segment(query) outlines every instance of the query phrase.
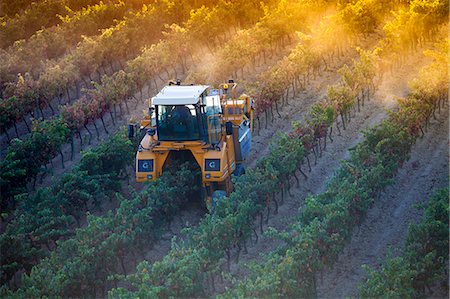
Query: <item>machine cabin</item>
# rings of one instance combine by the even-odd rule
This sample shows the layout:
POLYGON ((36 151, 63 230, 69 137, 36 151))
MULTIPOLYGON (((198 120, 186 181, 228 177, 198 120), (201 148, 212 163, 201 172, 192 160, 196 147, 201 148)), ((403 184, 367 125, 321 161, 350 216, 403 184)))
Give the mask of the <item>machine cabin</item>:
POLYGON ((235 94, 236 83, 232 83, 231 93, 227 84, 222 84, 219 89, 213 89, 206 85, 170 85, 163 88, 152 100, 153 118, 149 114, 141 123, 141 129, 147 129, 147 133, 141 141, 136 157, 136 181, 141 182, 156 179, 163 174, 164 165, 170 161, 175 152, 190 151, 201 169, 203 190, 207 199, 211 200, 215 191, 219 190, 228 194, 232 191, 231 176, 233 172, 238 175, 244 171, 241 162, 245 160, 251 148, 252 112, 252 103, 250 97, 243 95, 236 99, 235 94))

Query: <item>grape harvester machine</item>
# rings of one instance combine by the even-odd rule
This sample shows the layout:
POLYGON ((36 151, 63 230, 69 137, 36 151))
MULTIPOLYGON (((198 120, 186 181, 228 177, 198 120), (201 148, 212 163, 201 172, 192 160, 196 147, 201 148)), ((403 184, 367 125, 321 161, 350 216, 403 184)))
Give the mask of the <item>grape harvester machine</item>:
POLYGON ((242 162, 246 159, 251 149, 251 144, 253 124, 253 114, 252 99, 244 94, 238 97, 236 88, 237 84, 230 79, 228 83, 220 84, 217 89, 206 85, 181 85, 180 80, 175 83, 171 82, 152 98, 148 113, 141 122, 141 130, 146 128, 146 133, 140 143, 136 156, 136 182, 155 180, 162 175, 166 166, 170 164, 172 159, 188 159, 195 160, 201 171, 202 196, 210 207, 214 200, 229 194, 233 188, 231 178, 232 174, 239 176, 245 172, 242 162))

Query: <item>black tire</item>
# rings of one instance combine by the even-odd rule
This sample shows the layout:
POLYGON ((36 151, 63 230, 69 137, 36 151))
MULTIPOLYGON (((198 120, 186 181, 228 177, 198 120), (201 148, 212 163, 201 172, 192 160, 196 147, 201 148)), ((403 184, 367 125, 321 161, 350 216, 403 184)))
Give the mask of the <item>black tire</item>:
POLYGON ((240 176, 245 174, 245 169, 244 165, 240 164, 238 164, 235 169, 233 173, 234 176, 239 177, 240 177, 240 176))

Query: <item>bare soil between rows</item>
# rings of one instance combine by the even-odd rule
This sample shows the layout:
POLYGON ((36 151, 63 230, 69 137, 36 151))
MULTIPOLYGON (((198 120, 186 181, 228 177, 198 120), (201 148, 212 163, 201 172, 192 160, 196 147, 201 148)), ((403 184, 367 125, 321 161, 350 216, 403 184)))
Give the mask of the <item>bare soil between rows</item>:
MULTIPOLYGON (((319 100, 323 99, 326 93, 326 87, 330 84, 334 84, 338 80, 339 76, 335 71, 345 63, 349 63, 351 59, 357 53, 354 51, 344 60, 336 61, 329 66, 329 70, 324 72, 311 81, 306 90, 297 93, 296 97, 289 100, 289 105, 280 108, 281 118, 274 112, 274 120, 267 125, 267 129, 264 129, 266 119, 262 118, 261 123, 261 127, 259 134, 253 136, 251 156, 244 165, 247 167, 253 167, 257 159, 267 154, 269 149, 269 142, 278 130, 286 132, 291 130, 291 122, 294 120, 299 120, 303 118, 310 107, 319 100)), ((181 209, 179 214, 175 217, 170 230, 166 230, 161 239, 150 248, 145 255, 145 259, 151 263, 161 260, 167 253, 170 250, 173 237, 184 238, 182 230, 187 227, 195 227, 204 216, 205 210, 196 204, 187 205, 181 209)), ((273 64, 290 50, 285 48, 285 51, 267 61, 267 63, 256 68, 256 72, 245 72, 244 75, 247 80, 254 79, 257 74, 273 64)), ((135 266, 131 261, 127 266, 127 272, 131 273, 135 271, 135 266)), ((139 184, 132 182, 131 185, 135 188, 139 188, 139 184)))
MULTIPOLYGON (((366 219, 359 227, 354 230, 351 241, 340 256, 338 262, 329 270, 322 273, 322 279, 318 278, 318 298, 334 298, 357 297, 358 293, 358 285, 362 283, 367 276, 361 265, 367 265, 373 268, 379 268, 381 263, 389 252, 395 255, 400 254, 403 248, 409 223, 418 223, 423 214, 423 210, 417 209, 417 205, 426 203, 437 189, 449 186, 448 176, 449 172, 449 131, 448 108, 446 107, 439 116, 437 120, 432 120, 430 128, 423 138, 418 140, 413 149, 411 157, 395 177, 395 184, 387 188, 375 202, 369 211, 366 219)), ((438 288, 434 294, 428 294, 429 297, 438 298, 448 298, 448 290, 438 288)))
MULTIPOLYGON (((307 180, 300 178, 300 186, 291 189, 292 196, 286 200, 284 205, 279 208, 277 216, 272 215, 264 226, 264 230, 268 227, 273 227, 279 230, 284 230, 293 222, 303 204, 306 197, 310 194, 317 194, 325 191, 327 182, 332 176, 339 165, 339 161, 349 157, 349 149, 355 146, 362 141, 364 129, 374 126, 387 116, 386 110, 395 108, 396 96, 406 96, 408 91, 407 83, 413 76, 422 63, 417 63, 421 55, 417 55, 411 59, 410 63, 394 74, 385 74, 383 79, 373 99, 361 108, 361 112, 357 113, 344 132, 341 128, 342 136, 334 136, 334 142, 327 145, 327 149, 318 160, 316 164, 312 169, 307 180)), ((238 262, 234 261, 231 266, 231 273, 239 280, 248 274, 247 262, 263 262, 263 254, 276 250, 283 242, 262 235, 256 244, 247 244, 248 254, 241 254, 238 262)), ((298 118, 302 113, 289 116, 289 123, 282 122, 281 127, 290 128, 290 121, 298 118)), ((215 293, 221 293, 225 287, 229 287, 230 283, 226 282, 216 287, 215 293)), ((269 150, 267 146, 260 150, 266 154, 269 150)), ((304 103, 307 98, 295 100, 304 103)), ((310 160, 315 160, 311 154, 310 160)), ((256 222, 255 227, 260 226, 256 222)), ((333 132, 337 132, 335 127, 333 132)), ((304 165, 303 170, 307 169, 304 165)))
MULTIPOLYGON (((293 188, 291 192, 293 196, 286 200, 285 204, 279 207, 278 216, 271 215, 268 223, 264 225, 264 229, 270 226, 280 229, 286 229, 292 221, 307 195, 323 192, 326 187, 326 181, 333 175, 341 160, 349 157, 348 149, 354 146, 364 138, 361 131, 376 124, 386 117, 386 109, 391 109, 395 107, 395 97, 407 95, 407 80, 413 76, 414 70, 419 68, 419 64, 413 61, 410 65, 397 73, 392 75, 385 75, 374 98, 361 108, 361 113, 355 113, 355 117, 341 136, 337 136, 337 131, 334 127, 334 142, 327 145, 327 149, 318 160, 316 165, 312 165, 312 173, 306 173, 309 177, 306 181, 302 179, 299 187, 293 188)), ((255 165, 257 159, 267 154, 269 150, 269 142, 277 131, 288 132, 291 128, 292 120, 301 120, 312 105, 325 97, 327 85, 336 83, 339 77, 336 71, 346 61, 342 61, 332 67, 329 72, 324 72, 316 79, 311 82, 306 90, 297 94, 295 98, 289 100, 289 104, 280 109, 281 118, 276 114, 273 122, 268 124, 267 129, 261 129, 260 134, 253 137, 252 154, 246 165, 251 167, 255 165)), ((172 237, 183 238, 182 228, 196 226, 201 219, 203 211, 197 208, 188 206, 175 218, 171 231, 166 232, 161 239, 147 252, 145 259, 151 263, 161 260, 170 249, 172 237)), ((239 262, 231 264, 231 274, 243 277, 247 272, 245 264, 251 261, 261 261, 260 254, 270 252, 279 246, 281 242, 260 235, 258 243, 254 244, 247 243, 248 253, 240 256, 239 262)), ((215 294, 222 292, 229 283, 217 284, 215 294)), ((129 264, 127 268, 134 273, 134 265, 129 264)), ((314 158, 310 156, 312 164, 314 164, 314 158)))

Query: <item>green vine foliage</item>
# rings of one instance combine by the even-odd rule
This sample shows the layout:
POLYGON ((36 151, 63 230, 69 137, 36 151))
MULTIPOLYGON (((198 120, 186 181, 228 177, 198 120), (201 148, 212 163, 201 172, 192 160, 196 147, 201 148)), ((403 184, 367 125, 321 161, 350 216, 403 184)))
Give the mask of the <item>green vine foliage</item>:
MULTIPOLYGON (((367 131, 365 141, 359 144, 349 160, 344 162, 329 183, 325 193, 308 197, 300 215, 299 222, 294 224, 288 232, 291 240, 277 259, 278 263, 274 267, 270 266, 272 274, 278 278, 264 282, 259 279, 267 274, 263 271, 270 268, 266 265, 255 268, 257 270, 250 277, 226 293, 224 297, 249 297, 263 295, 263 297, 298 297, 313 296, 315 292, 315 274, 325 268, 333 264, 351 235, 352 228, 361 221, 376 196, 395 174, 402 162, 406 160, 412 144, 412 138, 403 132, 402 128, 392 126, 388 120, 379 125, 367 131), (372 161, 368 165, 365 161, 372 161), (248 289, 249 284, 253 289, 248 289), (405 150, 395 150, 399 148, 405 150)), ((266 263, 271 264, 274 256, 268 255, 266 263)), ((282 239, 286 239, 286 235, 281 235, 282 239)))
POLYGON ((7 210, 7 207, 15 204, 14 200, 10 201, 15 195, 26 192, 26 185, 37 176, 43 166, 53 157, 57 154, 60 148, 69 137, 70 131, 61 117, 59 117, 52 121, 35 122, 33 132, 30 137, 25 140, 14 139, 12 146, 8 147, 5 159, 1 162, 0 167, 2 171, 0 175, 1 205, 3 210, 7 210))
MULTIPOLYGON (((336 113, 334 107, 326 103, 321 103, 312 107, 302 126, 299 122, 290 134, 278 133, 270 145, 270 154, 258 161, 256 168, 248 170, 246 174, 235 180, 233 193, 227 199, 220 201, 214 215, 207 215, 196 229, 187 230, 187 241, 174 243, 171 250, 163 260, 152 265, 144 261, 138 268, 138 272, 125 278, 127 282, 132 284, 134 292, 120 287, 109 292, 110 297, 146 297, 150 296, 169 297, 185 297, 206 296, 209 290, 214 289, 214 283, 215 275, 225 267, 230 267, 231 251, 237 249, 237 260, 242 249, 246 250, 245 241, 253 235, 257 236, 256 229, 252 226, 259 216, 262 230, 263 212, 266 208, 269 215, 272 201, 278 206, 275 194, 282 190, 282 199, 285 190, 290 191, 290 179, 294 176, 299 183, 296 174, 310 150, 317 147, 317 141, 321 138, 326 138, 328 130, 334 122, 336 113), (185 260, 190 261, 188 268, 185 264, 179 266, 176 262, 176 257, 181 256, 180 252, 187 252, 193 256, 185 260), (184 277, 193 277, 193 280, 185 280, 184 277), (172 277, 181 278, 175 281, 172 277), (309 144, 304 142, 310 140, 309 144)), ((266 296, 267 289, 253 294, 252 296, 266 296)), ((309 279, 314 277, 312 264, 309 279)), ((354 104, 356 100, 352 97, 350 105, 354 104)), ((308 285, 312 285, 310 280, 304 280, 308 285)), ((348 188, 356 193, 358 189, 348 188)), ((284 291, 285 296, 292 295, 284 291)), ((298 289, 292 285, 292 290, 298 289)))
MULTIPOLYGON (((428 93, 417 97, 415 89, 412 93, 418 100, 416 105, 400 106, 399 111, 391 113, 388 119, 364 132, 364 141, 352 150, 350 159, 344 161, 328 184, 326 192, 308 197, 297 221, 293 223, 290 229, 284 232, 270 231, 271 236, 280 238, 287 244, 266 256, 266 261, 259 265, 252 265, 249 277, 239 282, 235 281, 235 286, 220 296, 226 298, 291 298, 315 296, 316 274, 334 263, 351 236, 352 229, 362 221, 371 205, 385 187, 391 184, 398 170, 408 158, 412 147, 418 136, 410 132, 411 121, 401 116, 408 110, 421 111, 426 114, 421 120, 426 123, 436 107, 440 107, 441 92, 430 93, 437 96, 430 98, 434 105, 429 105, 428 93)), ((234 192, 226 199, 219 202, 216 213, 205 217, 197 228, 188 230, 187 240, 174 243, 171 250, 162 260, 151 265, 147 262, 140 263, 137 273, 127 276, 124 280, 132 285, 132 289, 116 288, 109 292, 109 296, 122 298, 155 296, 160 297, 205 297, 214 287, 214 275, 230 265, 231 249, 236 248, 238 260, 241 247, 245 248, 245 239, 255 233, 253 226, 255 218, 262 216, 262 212, 271 201, 273 193, 283 189, 305 157, 306 144, 309 149, 314 148, 315 134, 310 125, 326 124, 339 113, 346 118, 335 105, 314 107, 309 114, 305 127, 298 123, 290 135, 278 134, 270 148, 270 154, 259 161, 257 167, 236 180, 234 192), (187 255, 182 264, 177 263, 178 257, 187 255), (286 167, 287 162, 297 167, 286 167), (304 143, 309 138, 310 144, 304 143)), ((365 52, 362 64, 356 63, 352 71, 362 73, 373 73, 370 67, 366 69, 364 65, 371 62, 365 52)), ((346 110, 356 104, 354 96, 349 103, 337 101, 344 104, 346 110)), ((365 85, 373 85, 370 79, 365 85)))
POLYGON ((37 191, 34 195, 24 194, 17 196, 18 207, 12 215, 12 219, 6 226, 5 230, 0 237, 1 257, 1 279, 3 283, 9 280, 19 269, 24 269, 28 272, 41 258, 47 255, 45 249, 51 250, 57 246, 57 241, 73 234, 73 226, 75 222, 79 225, 86 212, 90 210, 99 210, 102 202, 112 197, 115 191, 119 190, 125 167, 129 165, 133 158, 133 145, 123 131, 114 136, 108 141, 91 150, 85 152, 80 162, 71 172, 64 174, 58 182, 51 187, 43 188, 37 191), (107 163, 113 163, 110 167, 107 163))
MULTIPOLYGON (((103 217, 87 213, 87 226, 74 230, 66 222, 61 227, 62 231, 71 238, 64 240, 62 233, 57 235, 52 239, 54 250, 38 263, 36 261, 46 255, 41 250, 39 256, 29 262, 28 266, 35 264, 23 277, 23 286, 15 292, 3 290, 7 295, 15 297, 86 297, 105 296, 105 290, 111 287, 108 276, 118 273, 126 273, 126 260, 130 259, 136 261, 136 255, 144 255, 145 251, 158 239, 164 226, 168 225, 180 206, 190 198, 197 187, 191 184, 196 172, 187 165, 182 165, 178 171, 169 170, 162 178, 151 184, 140 193, 133 192, 130 200, 117 193, 116 194, 120 206, 114 211, 108 211, 103 217)), ((117 169, 111 167, 108 174, 100 174, 108 164, 91 164, 98 158, 92 153, 85 153, 86 160, 80 165, 79 169, 87 168, 91 165, 88 170, 80 170, 91 184, 83 182, 74 193, 69 195, 77 200, 65 207, 64 212, 76 203, 81 211, 88 205, 96 204, 95 200, 114 196, 114 188, 122 179, 116 175, 117 169)), ((101 160, 113 161, 116 154, 129 163, 131 159, 124 159, 132 153, 131 148, 125 148, 132 143, 123 136, 119 136, 116 141, 122 140, 122 144, 110 144, 111 146, 103 148, 105 157, 101 160), (110 158, 106 156, 115 146, 129 152, 115 153, 110 158)), ((67 194, 70 183, 77 183, 69 178, 62 182, 62 188, 54 197, 50 197, 54 202, 60 194, 67 194)), ((21 266, 25 266, 19 256, 12 254, 13 259, 7 265, 15 266, 13 273, 21 266)), ((35 235, 37 227, 47 232, 45 226, 34 223, 27 229, 34 229, 31 233, 35 235)), ((24 236, 19 234, 8 234, 1 237, 19 238, 24 236)), ((30 250, 34 249, 36 244, 29 244, 30 250)), ((73 221, 77 214, 68 217, 73 221)), ((103 154, 100 148, 97 154, 103 154)), ((53 216, 49 219, 59 219, 53 216)), ((40 235, 41 240, 46 236, 40 235)), ((23 246, 26 242, 19 242, 23 246)), ((8 226, 13 228, 14 223, 8 226)), ((51 192, 44 188, 45 192, 51 192)), ((38 211, 43 209, 39 206, 38 211)))
POLYGON ((276 186, 280 186, 297 170, 303 159, 304 155, 302 144, 298 138, 290 138, 287 134, 279 133, 270 145, 271 154, 259 161, 256 169, 249 169, 245 175, 237 178, 234 184, 235 188, 230 197, 219 202, 215 213, 206 215, 195 229, 186 230, 187 240, 174 243, 170 251, 163 260, 152 265, 147 262, 142 262, 138 267, 137 273, 130 275, 125 279, 139 291, 132 292, 122 288, 114 289, 108 294, 113 297, 134 297, 138 296, 179 297, 206 296, 208 286, 215 283, 213 274, 218 272, 224 266, 229 266, 231 251, 234 247, 241 248, 245 247, 245 240, 249 238, 253 232, 253 226, 254 218, 261 214, 263 210, 269 203, 276 186))
POLYGON ((448 238, 449 226, 449 190, 446 188, 440 190, 434 194, 429 201, 425 210, 424 216, 419 224, 411 224, 409 227, 404 251, 402 255, 394 258, 388 257, 383 263, 380 269, 376 270, 365 266, 368 276, 364 283, 359 286, 359 293, 361 298, 416 298, 426 296, 426 289, 437 283, 441 283, 446 284, 448 276, 446 274, 446 261, 448 261, 448 250, 449 242, 448 238))
MULTIPOLYGON (((266 256, 265 262, 260 265, 252 265, 249 277, 243 281, 235 282, 235 286, 220 296, 224 298, 251 297, 275 298, 316 296, 315 280, 316 274, 334 263, 351 235, 352 229, 362 221, 371 205, 385 187, 393 183, 393 178, 398 170, 408 158, 412 147, 418 135, 411 127, 425 125, 439 106, 446 91, 436 83, 436 91, 424 93, 422 86, 415 86, 409 98, 401 101, 397 112, 392 112, 387 120, 364 132, 364 140, 352 151, 350 159, 342 162, 334 177, 329 181, 326 192, 308 197, 298 219, 289 230, 283 232, 271 231, 270 235, 285 241, 286 245, 266 256), (412 115, 423 112, 424 118, 404 117, 404 114, 412 115), (414 105, 408 105, 411 100, 414 105)), ((370 273, 373 284, 368 286, 366 297, 410 297, 416 294, 410 287, 417 288, 422 295, 425 287, 443 272, 448 245, 448 205, 444 205, 437 214, 440 222, 431 221, 427 226, 412 226, 408 238, 408 256, 390 260, 381 276, 386 275, 388 281, 382 280, 378 274, 370 273), (399 287, 390 293, 389 288, 394 285, 399 287), (445 222, 446 226, 439 226, 445 222)), ((416 83, 420 82, 420 78, 427 78, 443 65, 436 59, 430 66, 424 69, 416 83)), ((444 197, 448 200, 448 192, 444 197)))

